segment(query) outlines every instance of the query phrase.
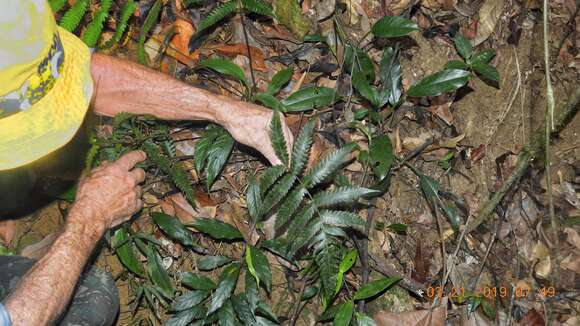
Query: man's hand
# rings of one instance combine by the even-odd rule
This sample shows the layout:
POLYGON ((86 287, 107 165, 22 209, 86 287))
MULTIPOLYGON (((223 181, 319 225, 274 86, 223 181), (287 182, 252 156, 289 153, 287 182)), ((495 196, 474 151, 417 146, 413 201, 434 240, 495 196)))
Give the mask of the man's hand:
POLYGON ((71 223, 78 222, 85 225, 95 225, 102 231, 115 226, 127 220, 142 207, 141 195, 142 191, 139 185, 145 178, 145 172, 139 168, 133 168, 136 164, 145 160, 146 154, 141 151, 134 151, 126 154, 113 163, 106 162, 101 166, 93 170, 88 176, 81 180, 76 194, 75 207, 93 214, 81 214, 71 215, 83 221, 67 221, 71 223), (83 220, 90 217, 92 220, 83 220))
MULTIPOLYGON (((274 111, 246 102, 235 101, 230 99, 229 101, 224 101, 224 104, 232 107, 227 110, 229 113, 227 118, 223 119, 222 124, 234 138, 238 142, 256 149, 263 154, 265 158, 269 160, 272 165, 283 164, 276 155, 270 139, 270 125, 274 111)), ((292 133, 286 124, 283 116, 281 114, 281 123, 288 151, 291 153, 293 142, 293 137, 292 133)))

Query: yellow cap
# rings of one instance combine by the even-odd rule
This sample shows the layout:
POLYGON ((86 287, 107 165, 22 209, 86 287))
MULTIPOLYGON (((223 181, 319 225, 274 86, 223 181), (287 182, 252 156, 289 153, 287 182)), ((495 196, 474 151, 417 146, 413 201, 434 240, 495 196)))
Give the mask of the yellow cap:
POLYGON ((45 0, 3 0, 0 15, 0 171, 17 168, 44 156, 66 144, 75 134, 82 123, 90 102, 93 90, 93 83, 90 72, 90 52, 87 46, 77 37, 56 25, 50 6, 45 0))

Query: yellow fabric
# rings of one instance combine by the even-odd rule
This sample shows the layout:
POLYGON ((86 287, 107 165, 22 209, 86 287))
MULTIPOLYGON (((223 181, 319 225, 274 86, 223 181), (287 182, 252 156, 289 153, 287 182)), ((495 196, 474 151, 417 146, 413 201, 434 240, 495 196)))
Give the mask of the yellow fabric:
MULTIPOLYGON (((20 167, 46 155, 61 147, 72 139, 82 123, 90 102, 93 90, 93 83, 90 70, 90 52, 87 46, 74 35, 55 25, 51 10, 46 0, 16 0, 29 5, 20 8, 27 8, 27 12, 18 14, 26 21, 28 17, 36 27, 41 26, 42 30, 22 29, 21 39, 42 39, 46 46, 36 56, 40 60, 45 56, 51 45, 53 32, 49 37, 45 36, 45 29, 54 32, 55 27, 62 42, 65 54, 62 71, 51 90, 41 99, 25 111, 0 119, 0 171, 20 167), (46 13, 37 13, 40 6, 51 16, 46 20, 46 13), (39 25, 35 22, 45 20, 43 24, 39 25), (44 7, 38 4, 44 2, 44 7)), ((13 35, 5 32, 4 28, 8 25, 0 12, 0 90, 0 96, 19 87, 26 78, 32 74, 39 64, 38 60, 31 60, 34 65, 29 62, 22 62, 6 68, 6 52, 10 55, 19 54, 23 51, 18 46, 27 42, 12 44, 3 42, 6 34, 13 35), (5 81, 12 86, 5 86, 5 81)), ((10 2, 14 0, 1 0, 4 7, 4 1, 10 2)))

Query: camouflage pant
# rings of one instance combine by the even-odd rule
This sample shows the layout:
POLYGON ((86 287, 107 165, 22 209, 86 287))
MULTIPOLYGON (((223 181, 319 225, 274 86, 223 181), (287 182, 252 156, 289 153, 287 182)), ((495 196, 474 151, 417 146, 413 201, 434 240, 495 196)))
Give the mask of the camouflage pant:
MULTIPOLYGON (((69 306, 60 319, 57 325, 102 326, 112 325, 116 318, 119 307, 119 297, 118 290, 111 275, 94 267, 90 267, 81 277, 78 283, 69 306)), ((25 257, 11 256, 0 256, 0 302, 16 287, 19 280, 33 265, 34 261, 25 257)))

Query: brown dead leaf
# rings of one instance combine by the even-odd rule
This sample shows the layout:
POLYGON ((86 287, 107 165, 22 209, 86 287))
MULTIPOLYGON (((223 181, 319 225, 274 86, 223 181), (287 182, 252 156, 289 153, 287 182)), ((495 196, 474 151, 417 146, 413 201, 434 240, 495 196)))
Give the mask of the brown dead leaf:
POLYGON ((567 235, 567 242, 574 246, 577 250, 580 250, 580 237, 576 231, 576 230, 573 229, 568 227, 566 228, 565 228, 563 232, 567 235))
POLYGON ((249 55, 251 55, 252 63, 252 67, 259 71, 266 72, 269 70, 265 64, 263 51, 253 46, 249 46, 250 52, 248 55, 247 44, 237 43, 239 44, 223 44, 218 46, 214 48, 215 51, 225 56, 231 57, 235 57, 238 55, 242 55, 249 58, 249 55))
POLYGON ((573 253, 564 258, 561 262, 560 265, 561 268, 569 270, 575 272, 576 274, 580 274, 580 256, 577 255, 573 253))
POLYGON ((211 218, 215 218, 217 209, 217 206, 202 206, 201 202, 196 202, 197 206, 196 208, 192 207, 189 203, 181 193, 177 194, 174 194, 164 199, 161 203, 162 210, 167 214, 177 216, 179 220, 183 223, 189 223, 195 219, 201 217, 211 218))
POLYGON ((538 312, 534 309, 532 308, 526 313, 520 322, 520 325, 533 326, 541 326, 545 325, 545 323, 543 315, 538 312))
POLYGON ((3 242, 6 247, 10 247, 11 244, 15 236, 16 232, 16 221, 14 220, 3 220, 5 221, 0 221, 0 241, 3 242))
POLYGON ((472 40, 472 44, 476 46, 480 44, 489 38, 494 31, 497 23, 503 12, 505 3, 505 0, 496 0, 492 1, 485 1, 480 9, 479 14, 479 22, 476 37, 472 40))
POLYGON ((199 59, 199 55, 195 51, 190 57, 189 52, 189 41, 191 37, 195 31, 195 29, 191 23, 181 18, 177 18, 173 25, 175 34, 171 40, 170 45, 175 51, 173 57, 177 60, 184 64, 189 66, 195 63, 199 59))
POLYGON ((442 120, 448 125, 452 125, 453 123, 453 115, 450 110, 451 104, 454 102, 450 101, 439 105, 435 105, 430 108, 429 109, 430 112, 441 119, 442 120))
POLYGON ((444 297, 440 306, 432 310, 420 310, 402 313, 390 313, 381 311, 374 315, 374 319, 378 326, 389 326, 393 325, 404 326, 436 326, 445 324, 447 309, 447 298, 444 297))

